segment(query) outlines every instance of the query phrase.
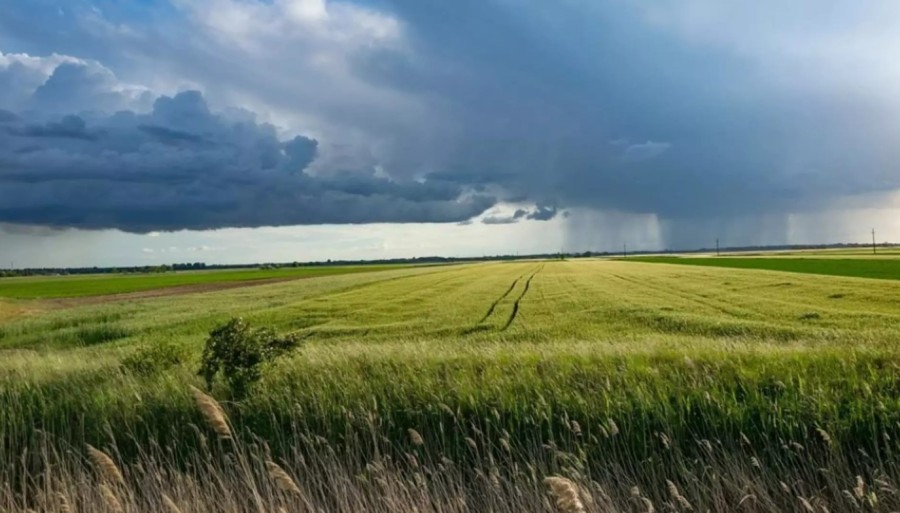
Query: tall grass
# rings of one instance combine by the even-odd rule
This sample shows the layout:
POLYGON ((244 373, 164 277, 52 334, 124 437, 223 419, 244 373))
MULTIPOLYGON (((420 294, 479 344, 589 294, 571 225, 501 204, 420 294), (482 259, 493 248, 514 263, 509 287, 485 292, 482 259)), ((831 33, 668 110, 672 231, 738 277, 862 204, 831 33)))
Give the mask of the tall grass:
POLYGON ((822 440, 820 444, 791 440, 777 447, 755 445, 747 439, 670 439, 662 432, 651 457, 638 459, 610 421, 604 426, 602 439, 573 421, 561 432, 516 440, 503 429, 491 429, 495 419, 452 418, 466 436, 467 453, 447 452, 440 441, 412 431, 408 437, 393 439, 383 436, 376 410, 365 413, 365 429, 347 433, 345 437, 329 440, 297 423, 290 426, 290 436, 295 442, 276 455, 267 440, 243 430, 239 436, 221 437, 221 423, 230 424, 223 407, 208 396, 195 392, 195 407, 210 424, 191 425, 192 438, 169 441, 145 440, 132 455, 120 451, 120 443, 134 437, 130 432, 110 432, 102 447, 68 447, 44 436, 34 452, 20 454, 2 453, 3 469, 21 468, 23 478, 0 485, 0 510, 12 512, 40 511, 49 513, 90 512, 399 512, 559 512, 703 511, 728 512, 828 511, 833 512, 892 511, 900 507, 900 469, 893 458, 877 457, 862 451, 841 451, 822 440))

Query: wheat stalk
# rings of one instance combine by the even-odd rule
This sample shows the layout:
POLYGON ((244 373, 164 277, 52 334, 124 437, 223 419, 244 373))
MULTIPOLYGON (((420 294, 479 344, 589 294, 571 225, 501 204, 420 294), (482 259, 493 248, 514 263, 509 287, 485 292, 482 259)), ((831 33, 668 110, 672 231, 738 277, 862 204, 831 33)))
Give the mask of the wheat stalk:
POLYGON ((232 435, 227 416, 221 406, 215 399, 201 391, 194 386, 190 386, 195 402, 200 410, 209 426, 214 430, 221 439, 231 439, 232 435))

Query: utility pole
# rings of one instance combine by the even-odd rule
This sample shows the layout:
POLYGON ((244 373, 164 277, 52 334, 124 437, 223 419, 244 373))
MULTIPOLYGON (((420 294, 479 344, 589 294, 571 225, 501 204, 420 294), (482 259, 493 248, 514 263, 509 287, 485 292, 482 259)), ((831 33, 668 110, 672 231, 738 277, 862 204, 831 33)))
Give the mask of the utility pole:
POLYGON ((623 244, 623 258, 627 258, 627 243, 625 244, 623 244))
POLYGON ((716 253, 717 257, 720 256, 719 242, 719 238, 717 236, 716 241, 716 253))
POLYGON ((873 254, 876 254, 876 244, 875 233, 875 229, 873 228, 871 234, 872 232, 872 246, 873 254))

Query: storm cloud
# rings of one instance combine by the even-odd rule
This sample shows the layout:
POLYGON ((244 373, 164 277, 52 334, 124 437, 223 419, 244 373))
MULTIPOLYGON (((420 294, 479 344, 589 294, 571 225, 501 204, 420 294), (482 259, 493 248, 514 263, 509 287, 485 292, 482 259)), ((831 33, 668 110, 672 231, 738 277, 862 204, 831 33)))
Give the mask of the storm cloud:
POLYGON ((653 225, 664 247, 697 247, 728 231, 736 244, 788 241, 788 220, 792 215, 825 212, 856 197, 873 197, 900 188, 900 103, 895 96, 900 77, 887 49, 900 47, 900 7, 891 2, 839 2, 826 11, 813 0, 800 0, 790 11, 774 0, 740 6, 708 0, 644 2, 511 2, 463 0, 448 3, 401 0, 357 3, 308 0, 184 0, 98 10, 83 2, 13 2, 0 22, 0 47, 20 53, 0 55, 0 122, 0 221, 86 227, 114 227, 132 231, 279 224, 386 222, 461 222, 478 215, 486 225, 549 220, 568 210, 593 210, 608 226, 581 223, 571 229, 617 232, 624 215, 653 225), (522 207, 523 215, 490 213, 498 203, 522 207), (231 105, 256 113, 271 124, 228 113, 231 105))
MULTIPOLYGON (((301 135, 283 139, 274 126, 245 119, 234 120, 210 110, 201 92, 189 91, 157 98, 147 114, 123 109, 111 115, 86 114, 44 115, 31 110, 20 114, 0 109, 0 222, 91 229, 116 228, 129 232, 335 223, 410 222, 457 222, 479 215, 496 202, 495 198, 466 190, 458 184, 436 181, 399 181, 377 175, 375 170, 334 171, 315 175, 305 172, 317 155, 317 141, 301 135)), ((63 63, 35 91, 32 101, 45 112, 58 109, 57 99, 70 93, 55 90, 57 82, 70 83, 79 97, 96 95, 109 104, 122 103, 119 93, 97 94, 105 88, 82 64, 63 63)))

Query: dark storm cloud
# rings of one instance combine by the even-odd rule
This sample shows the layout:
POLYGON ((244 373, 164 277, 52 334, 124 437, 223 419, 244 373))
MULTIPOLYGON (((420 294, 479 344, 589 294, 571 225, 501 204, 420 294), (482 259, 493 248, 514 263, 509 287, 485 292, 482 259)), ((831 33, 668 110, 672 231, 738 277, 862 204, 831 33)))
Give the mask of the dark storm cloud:
POLYGON ((494 214, 488 215, 482 218, 482 223, 490 225, 509 224, 513 224, 518 222, 523 219, 539 221, 547 221, 555 218, 558 213, 558 208, 539 205, 534 210, 518 209, 511 215, 500 215, 494 214))
POLYGON ((89 122, 73 114, 39 123, 8 114, 0 128, 0 222, 58 227, 113 228, 135 232, 166 230, 333 223, 408 222, 457 222, 474 217, 493 205, 495 200, 487 196, 469 194, 459 185, 429 181, 401 182, 377 176, 374 171, 338 172, 316 177, 304 171, 316 157, 317 141, 301 136, 282 140, 273 126, 246 121, 232 121, 210 111, 201 93, 189 91, 170 97, 159 97, 147 115, 123 110, 109 117, 96 117, 89 122))
POLYGON ((526 214, 526 218, 530 220, 535 220, 544 221, 553 219, 557 215, 558 211, 556 207, 538 206, 534 211, 526 214))
MULTIPOLYGON (((10 126, 7 130, 8 134, 24 138, 64 138, 90 140, 94 140, 98 138, 98 134, 88 131, 84 120, 78 116, 68 115, 58 121, 48 122, 44 124, 26 124, 19 126, 10 126)), ((11 118, 9 122, 11 123, 16 120, 11 118)))
MULTIPOLYGON (((0 108, 18 104, 39 112, 69 107, 55 119, 0 120, 0 129, 43 131, 53 136, 0 140, 3 162, 41 163, 44 176, 79 176, 108 183, 168 183, 174 189, 154 192, 161 199, 190 196, 195 205, 180 207, 201 226, 289 216, 260 208, 237 215, 235 205, 267 205, 284 193, 306 194, 302 209, 283 209, 306 222, 393 218, 458 220, 491 206, 487 195, 509 203, 543 205, 520 215, 488 215, 486 223, 549 219, 568 208, 634 214, 656 219, 668 247, 692 246, 726 229, 741 231, 740 243, 784 239, 791 213, 826 210, 844 197, 900 189, 899 103, 894 92, 900 81, 887 49, 899 45, 895 4, 839 2, 825 11, 813 0, 799 0, 791 11, 773 0, 744 4, 702 0, 679 2, 540 2, 391 0, 387 2, 327 3, 328 16, 297 20, 287 2, 183 1, 159 9, 149 1, 140 17, 108 6, 108 21, 80 3, 57 13, 61 4, 50 0, 39 5, 13 1, 0 21, 0 42, 19 42, 20 48, 47 56, 63 47, 139 77, 160 75, 201 85, 218 98, 249 98, 273 111, 315 122, 320 143, 312 153, 308 137, 285 142, 256 123, 239 136, 225 127, 210 131, 203 106, 158 101, 150 116, 131 112, 96 119, 89 111, 151 108, 145 92, 121 87, 104 67, 60 58, 49 80, 17 61, 0 70, 0 108), (309 209, 326 199, 339 206, 317 214, 309 209), (86 123, 63 125, 62 114, 78 115, 86 123), (118 161, 99 148, 113 141, 118 161), (26 86, 37 92, 27 98, 16 92, 26 86), (235 190, 238 182, 249 184, 246 196, 235 190), (334 165, 347 161, 366 161, 364 166, 334 165)), ((46 203, 47 218, 64 217, 64 206, 46 203)), ((8 176, 24 177, 32 168, 4 169, 8 176)), ((158 216, 174 227, 177 210, 158 216)), ((125 221, 140 217, 137 204, 125 221)))
MULTIPOLYGON (((417 54, 374 55, 358 69, 376 82, 440 97, 449 104, 446 117, 467 130, 457 132, 445 166, 458 171, 458 178, 501 189, 506 195, 545 204, 657 215, 667 245, 684 247, 707 241, 716 230, 697 230, 700 225, 739 226, 747 244, 767 239, 760 234, 773 231, 772 241, 785 238, 788 214, 825 209, 842 197, 900 188, 900 149, 890 142, 898 135, 898 106, 867 77, 880 69, 865 52, 853 60, 858 78, 829 70, 829 44, 861 35, 799 29, 790 19, 760 15, 774 4, 745 13, 710 2, 693 1, 693 12, 708 14, 708 33, 689 33, 699 21, 684 14, 686 29, 681 30, 678 4, 653 6, 651 16, 637 4, 595 2, 558 4, 463 1, 443 3, 398 0, 389 4, 408 24, 417 54), (799 62, 769 49, 777 43, 798 48, 799 62), (741 27, 741 19, 753 19, 755 31, 741 27)), ((828 15, 805 3, 797 12, 829 28, 828 15)))
POLYGON ((513 224, 518 222, 518 219, 511 216, 503 216, 489 215, 482 218, 481 223, 488 225, 496 225, 513 224))

